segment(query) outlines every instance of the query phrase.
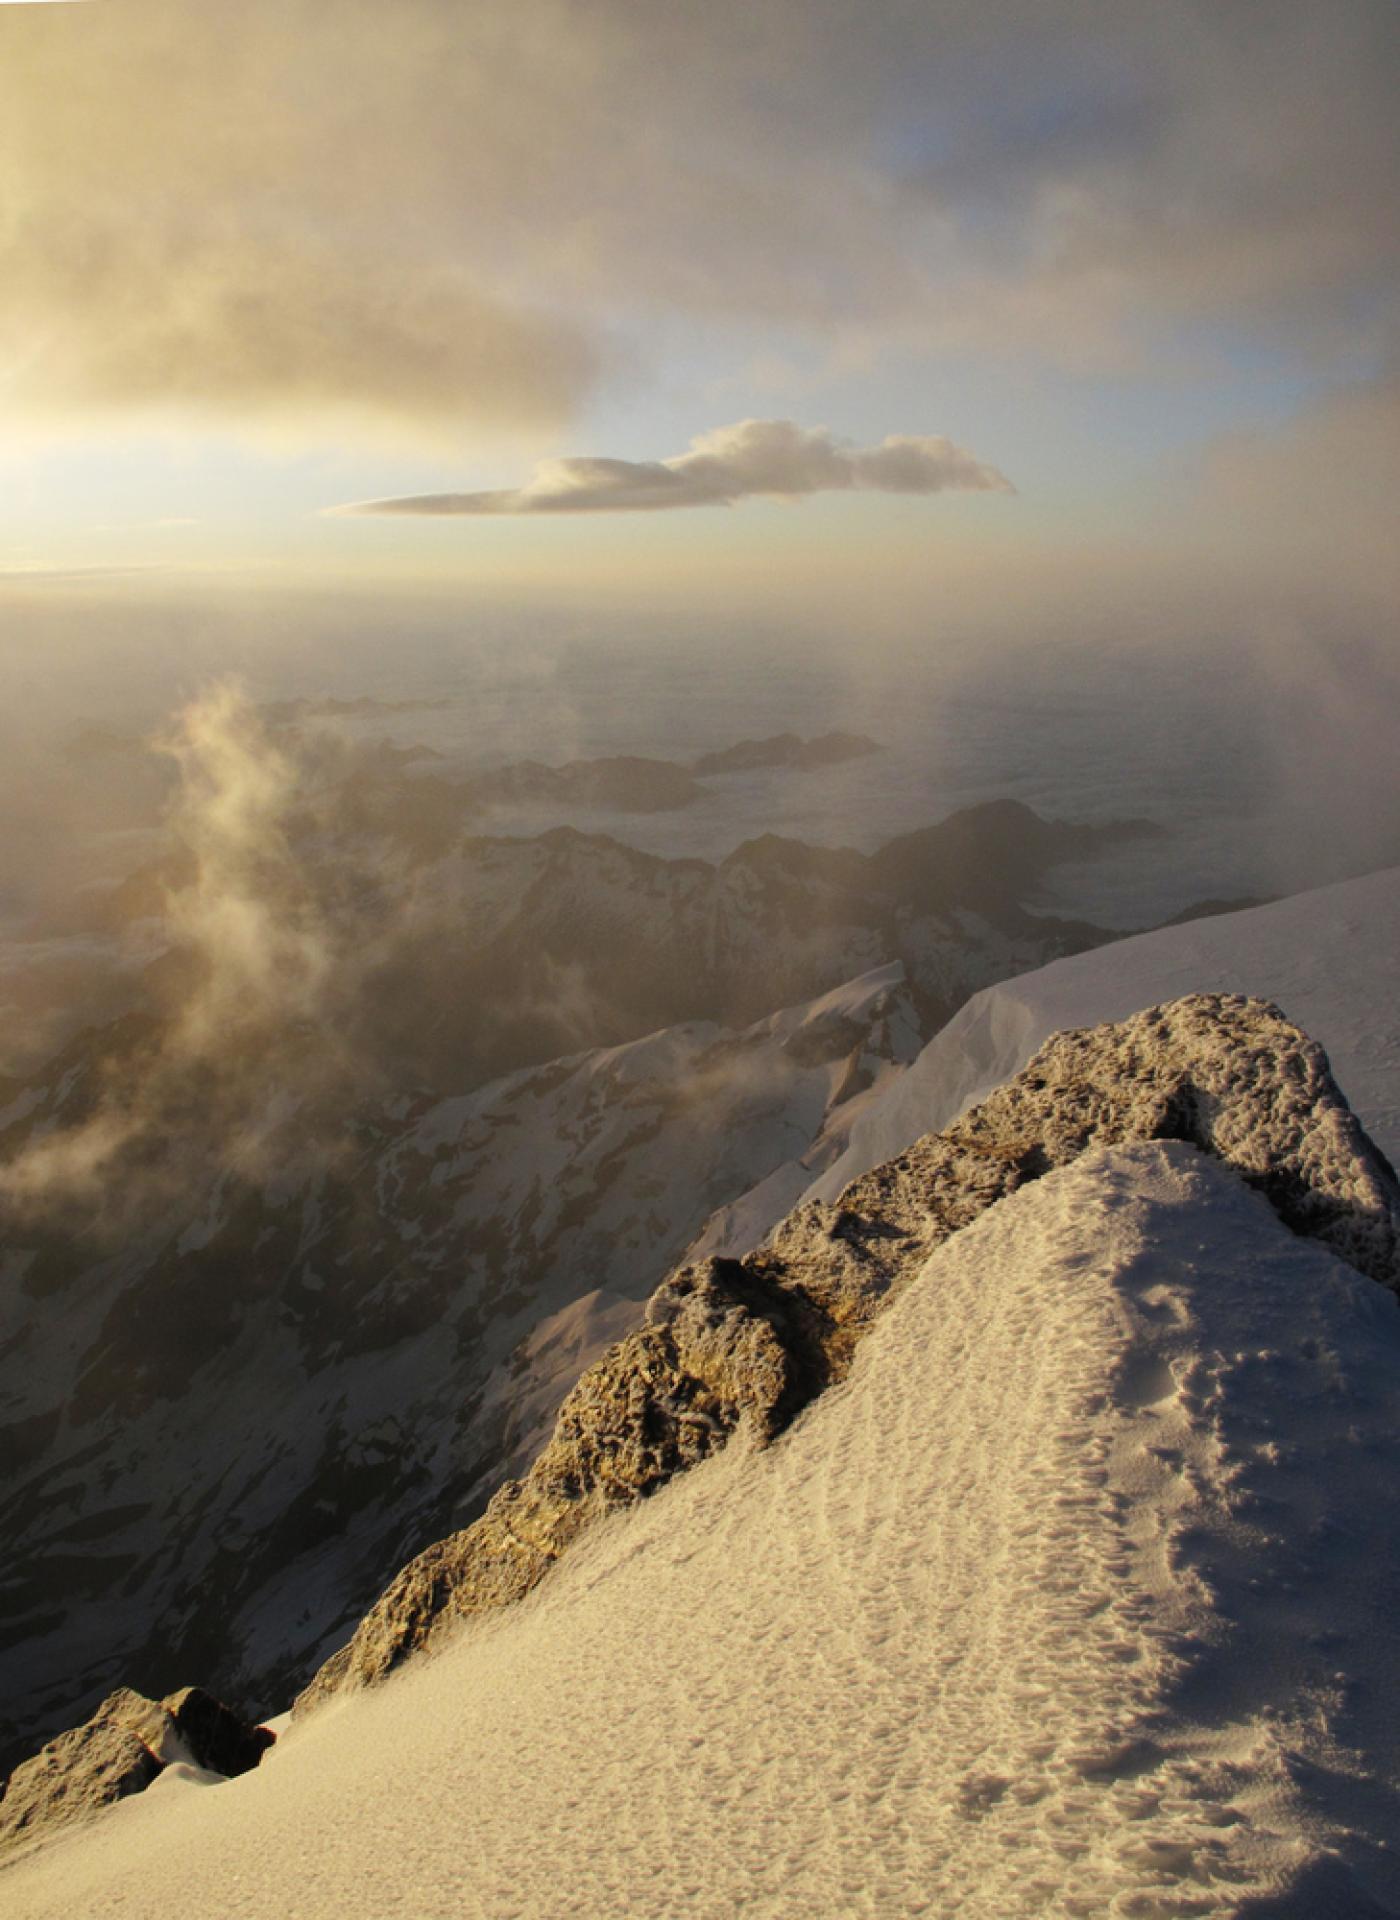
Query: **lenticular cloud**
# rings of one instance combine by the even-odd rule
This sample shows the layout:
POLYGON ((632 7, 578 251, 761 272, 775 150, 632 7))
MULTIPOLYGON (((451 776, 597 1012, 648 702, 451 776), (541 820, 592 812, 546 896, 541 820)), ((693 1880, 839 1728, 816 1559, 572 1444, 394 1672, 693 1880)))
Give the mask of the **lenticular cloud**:
POLYGON ((369 501, 335 510, 353 514, 451 516, 630 511, 731 504, 754 495, 793 499, 820 492, 862 490, 922 495, 951 490, 1015 492, 1006 476, 944 437, 893 435, 867 449, 841 442, 824 428, 804 429, 793 421, 748 419, 696 437, 688 452, 662 460, 641 462, 602 457, 563 458, 544 462, 521 488, 457 494, 444 493, 369 501))

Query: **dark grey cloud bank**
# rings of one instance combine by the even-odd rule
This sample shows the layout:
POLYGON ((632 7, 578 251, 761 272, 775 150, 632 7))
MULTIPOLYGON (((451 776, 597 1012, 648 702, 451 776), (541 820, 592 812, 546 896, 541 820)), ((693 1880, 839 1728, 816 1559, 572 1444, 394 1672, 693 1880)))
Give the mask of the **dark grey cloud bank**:
POLYGON ((542 462, 529 482, 517 489, 411 496, 358 503, 332 511, 350 514, 448 516, 544 514, 651 510, 731 504, 755 496, 795 499, 820 492, 861 490, 924 495, 950 490, 1012 493, 1015 489, 1001 472, 943 437, 896 435, 868 449, 845 445, 823 428, 805 429, 793 421, 748 419, 697 437, 687 453, 659 461, 638 462, 604 457, 565 458, 542 462))

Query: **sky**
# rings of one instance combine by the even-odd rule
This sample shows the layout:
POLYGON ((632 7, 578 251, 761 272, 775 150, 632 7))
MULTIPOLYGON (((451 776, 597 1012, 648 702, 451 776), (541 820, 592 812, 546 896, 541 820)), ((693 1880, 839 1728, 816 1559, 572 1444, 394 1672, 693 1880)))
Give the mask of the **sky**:
POLYGON ((246 0, 237 9, 172 0, 3 1, 0 30, 0 579, 140 570, 185 577, 609 586, 610 590, 761 575, 767 593, 859 585, 872 565, 995 582, 1010 569, 1192 564, 1394 605, 1400 594, 1389 529, 1400 466, 1400 315, 1394 206, 1400 201, 1400 8, 1380 0, 710 0, 702 7, 615 0, 246 0))

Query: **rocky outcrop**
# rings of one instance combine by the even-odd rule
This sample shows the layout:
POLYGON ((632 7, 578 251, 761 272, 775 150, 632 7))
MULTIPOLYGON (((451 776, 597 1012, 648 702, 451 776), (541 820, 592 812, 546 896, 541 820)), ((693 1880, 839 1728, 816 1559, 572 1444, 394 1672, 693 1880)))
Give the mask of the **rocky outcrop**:
POLYGON ((654 1294, 645 1324, 585 1374, 564 1405, 552 1439, 523 1480, 504 1485, 476 1525, 435 1544, 404 1569, 296 1704, 301 1713, 344 1686, 371 1684, 467 1616, 508 1604, 530 1591, 594 1517, 639 1499, 746 1428, 760 1444, 773 1438, 818 1391, 845 1372, 858 1340, 894 1292, 914 1278, 933 1249, 1004 1196, 1095 1146, 1164 1139, 1189 1141, 1224 1161, 1262 1192, 1290 1228, 1317 1238, 1377 1282, 1400 1287, 1395 1176, 1347 1108, 1321 1050, 1269 1003, 1237 996, 1198 995, 1152 1009, 1119 1024, 1054 1036, 1021 1074, 947 1129, 852 1183, 835 1204, 799 1208, 753 1255, 680 1268, 654 1294))
POLYGON ((188 1686, 157 1703, 126 1687, 107 1697, 87 1722, 58 1736, 12 1773, 0 1799, 0 1858, 36 1844, 122 1798, 144 1790, 167 1765, 180 1763, 230 1777, 254 1768, 276 1738, 269 1729, 250 1726, 202 1689, 188 1686))
POLYGON ((104 1718, 102 1710, 83 1726, 60 1735, 13 1775, 0 1808, 0 1856, 52 1836, 56 1831, 88 1816, 119 1799, 144 1790, 162 1769, 159 1761, 138 1735, 125 1726, 104 1718))
POLYGON ((621 1341, 585 1373, 562 1407, 552 1439, 523 1480, 505 1483, 475 1525, 430 1547, 407 1566, 362 1622, 352 1641, 326 1664, 296 1705, 299 1712, 346 1683, 376 1682, 458 1615, 508 1605, 532 1589, 580 1532, 603 1512, 635 1501, 719 1448, 742 1422, 763 1439, 771 1439, 830 1378, 822 1326, 805 1301, 742 1262, 714 1260, 675 1273, 650 1300, 646 1325, 621 1341))
MULTIPOLYGON (((841 1149, 852 1110, 843 1104, 919 1052, 918 1015, 896 965, 737 1033, 704 1026, 668 1030, 606 1054, 582 1054, 460 1098, 368 1101, 343 1115, 354 1150, 325 1177, 290 1150, 279 1186, 252 1193, 226 1177, 227 1154, 207 1135, 207 1177, 185 1108, 170 1117, 171 1158, 146 1189, 149 1160, 103 1185, 144 1205, 150 1229, 96 1245, 79 1231, 51 1236, 26 1267, 19 1233, 0 1232, 15 1278, 0 1293, 0 1535, 7 1545, 0 1639, 0 1777, 62 1729, 81 1723, 120 1678, 158 1696, 169 1677, 195 1675, 232 1705, 291 1699, 362 1617, 390 1573, 424 1544, 475 1518, 504 1478, 522 1473, 549 1438, 562 1401, 586 1366, 642 1319, 649 1294, 713 1215, 797 1152, 819 1167, 841 1149)), ((81 1113, 76 1056, 48 1075, 33 1117, 41 1140, 81 1113)))
POLYGON ((235 1777, 256 1767, 276 1737, 267 1727, 250 1725, 204 1689, 191 1685, 166 1696, 160 1706, 173 1723, 175 1734, 197 1766, 226 1777, 235 1777))
POLYGON ((1400 1289, 1399 1204, 1394 1171, 1366 1136, 1336 1085, 1324 1052, 1271 1004, 1237 995, 1195 995, 1145 1011, 1119 1023, 1054 1035, 1017 1076, 947 1128, 851 1183, 835 1204, 802 1207, 783 1222, 753 1259, 773 1265, 848 1328, 862 1328, 900 1276, 910 1277, 919 1259, 1004 1194, 1095 1146, 1163 1139, 1187 1140, 1229 1165, 1267 1198, 1291 1229, 1318 1239, 1370 1278, 1400 1289))

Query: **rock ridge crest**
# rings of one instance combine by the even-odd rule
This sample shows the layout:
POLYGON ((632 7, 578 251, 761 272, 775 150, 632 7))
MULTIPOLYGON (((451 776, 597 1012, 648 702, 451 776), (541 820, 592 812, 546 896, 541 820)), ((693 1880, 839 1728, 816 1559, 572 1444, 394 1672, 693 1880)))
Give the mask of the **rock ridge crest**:
POLYGON ((1270 1002, 1239 995, 1197 994, 1152 1008, 1117 1023, 1053 1035, 1023 1071, 950 1126, 853 1182, 835 1202, 801 1205, 751 1254, 682 1265, 665 1279, 648 1304, 646 1321, 587 1370, 562 1406, 552 1438, 523 1479, 503 1484, 475 1524, 432 1545, 405 1566, 295 1704, 300 1716, 342 1689, 376 1684, 412 1654, 435 1647, 460 1621, 523 1598, 594 1519, 643 1498, 744 1431, 760 1446, 771 1442, 819 1392, 845 1375, 863 1332, 941 1243, 1020 1186, 1076 1159, 1088 1148, 1160 1140, 1184 1140, 1223 1161, 1263 1195, 1292 1230, 1316 1239, 1369 1277, 1400 1292, 1400 1196, 1394 1172, 1351 1113, 1323 1051, 1270 1002))

